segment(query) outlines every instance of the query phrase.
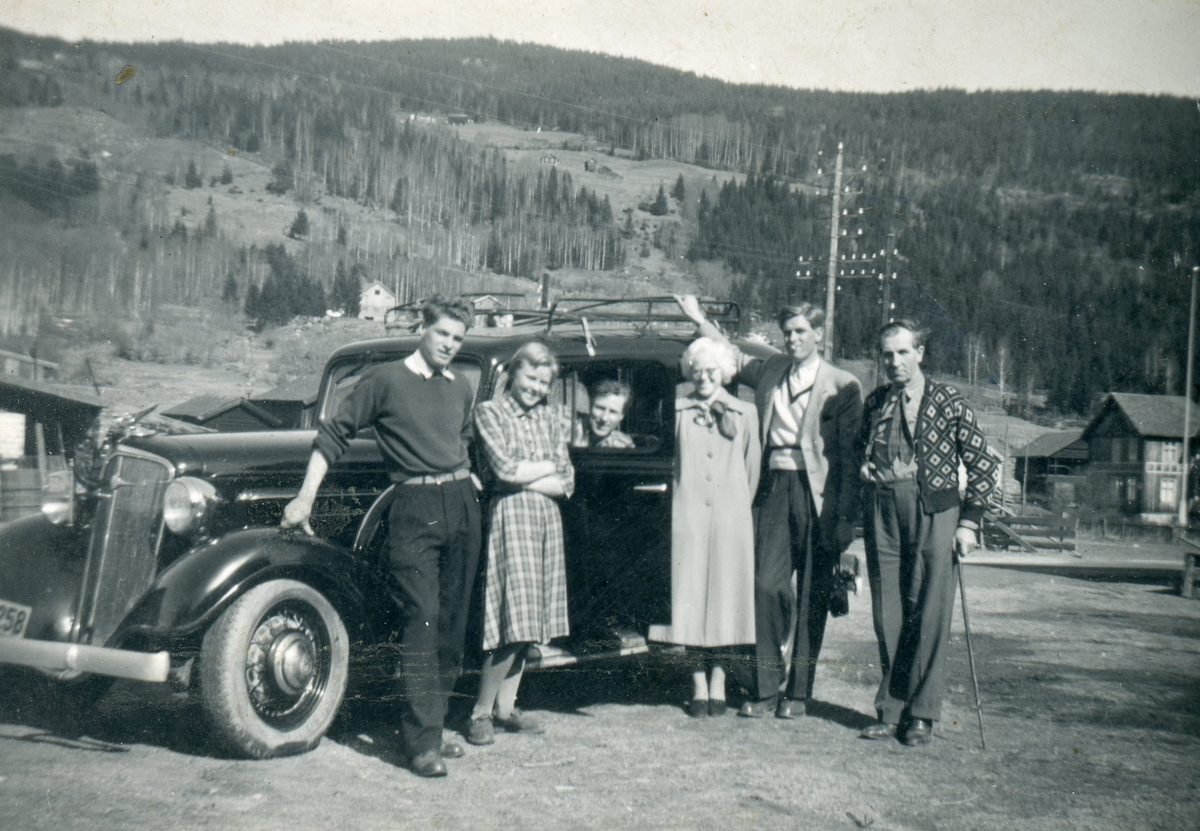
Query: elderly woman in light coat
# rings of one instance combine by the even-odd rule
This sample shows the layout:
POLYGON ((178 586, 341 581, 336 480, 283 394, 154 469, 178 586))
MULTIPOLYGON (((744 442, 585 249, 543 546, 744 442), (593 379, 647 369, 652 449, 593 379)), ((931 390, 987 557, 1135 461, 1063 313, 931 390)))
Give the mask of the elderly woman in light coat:
POLYGON ((672 524, 671 625, 651 627, 651 639, 685 646, 694 658, 692 670, 694 689, 689 711, 694 718, 726 713, 724 654, 734 647, 755 643, 754 574, 754 537, 751 504, 758 482, 761 460, 757 413, 753 403, 740 401, 723 388, 737 371, 733 354, 725 344, 702 337, 691 344, 683 355, 683 371, 693 384, 692 394, 676 399, 675 458, 672 524))

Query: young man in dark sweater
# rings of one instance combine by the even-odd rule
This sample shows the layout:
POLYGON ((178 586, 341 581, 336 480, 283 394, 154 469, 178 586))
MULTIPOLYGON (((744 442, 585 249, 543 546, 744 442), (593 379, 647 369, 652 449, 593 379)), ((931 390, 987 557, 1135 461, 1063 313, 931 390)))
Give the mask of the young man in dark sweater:
POLYGON ((481 540, 480 506, 469 468, 468 451, 472 427, 473 390, 466 378, 448 368, 461 347, 473 313, 466 303, 433 297, 422 307, 423 325, 418 350, 404 360, 387 363, 366 372, 332 419, 321 424, 300 494, 286 506, 280 526, 313 532, 308 520, 322 479, 360 429, 372 426, 386 467, 398 491, 390 509, 389 582, 401 623, 400 665, 397 674, 408 705, 400 727, 413 772, 426 778, 447 774, 443 758, 463 755, 459 745, 441 740, 448 699, 461 670, 469 604, 478 564, 481 540))
POLYGON ((858 449, 861 477, 864 483, 864 532, 875 628, 878 639, 883 675, 875 702, 879 721, 861 732, 864 739, 899 738, 905 745, 920 746, 931 741, 934 721, 938 720, 946 681, 945 661, 953 612, 956 557, 966 556, 976 544, 977 531, 994 486, 997 463, 988 452, 987 441, 968 404, 956 388, 930 380, 921 372, 926 332, 910 320, 898 320, 880 329, 879 346, 890 383, 875 390, 866 400, 858 449), (959 498, 959 461, 966 469, 965 497, 959 498))

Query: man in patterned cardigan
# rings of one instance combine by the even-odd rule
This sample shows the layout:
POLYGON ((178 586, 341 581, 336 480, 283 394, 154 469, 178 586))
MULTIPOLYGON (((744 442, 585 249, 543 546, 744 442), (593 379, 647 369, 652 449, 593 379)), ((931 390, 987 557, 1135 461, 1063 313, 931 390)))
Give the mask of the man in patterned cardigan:
POLYGON ((953 611, 957 561, 975 546, 980 521, 991 494, 997 464, 967 402, 955 388, 927 379, 921 370, 926 332, 910 320, 899 320, 885 326, 879 333, 880 348, 890 383, 875 390, 865 401, 859 449, 860 475, 864 483, 864 531, 875 628, 879 644, 883 676, 875 702, 879 721, 860 734, 867 739, 899 738, 907 746, 925 745, 931 740, 934 721, 938 720, 946 681, 946 658, 953 611), (960 497, 958 477, 960 460, 967 472, 965 497, 960 497))

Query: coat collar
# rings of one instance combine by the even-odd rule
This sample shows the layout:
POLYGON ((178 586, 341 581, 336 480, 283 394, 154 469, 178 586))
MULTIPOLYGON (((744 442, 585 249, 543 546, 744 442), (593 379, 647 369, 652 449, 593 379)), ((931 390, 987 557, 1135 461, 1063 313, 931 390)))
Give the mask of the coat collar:
MULTIPOLYGON (((722 402, 727 408, 743 415, 752 404, 743 401, 730 394, 725 388, 720 388, 714 400, 722 402)), ((701 407, 703 402, 690 395, 677 400, 677 409, 681 410, 701 407)))

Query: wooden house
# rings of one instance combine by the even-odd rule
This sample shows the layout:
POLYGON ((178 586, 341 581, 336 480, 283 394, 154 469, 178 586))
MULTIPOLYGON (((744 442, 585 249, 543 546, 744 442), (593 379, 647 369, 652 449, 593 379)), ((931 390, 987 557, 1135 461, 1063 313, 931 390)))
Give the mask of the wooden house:
POLYGON ((222 432, 247 432, 283 429, 282 421, 260 406, 244 398, 209 395, 201 395, 163 411, 161 415, 222 432))
POLYGON ((1021 483, 1027 496, 1037 499, 1043 499, 1064 505, 1075 504, 1082 495, 1086 484, 1084 469, 1088 462, 1088 444, 1082 438, 1082 430, 1051 431, 1035 438, 1024 447, 1014 453, 1014 475, 1017 482, 1021 483))
MULTIPOLYGON (((1088 445, 1087 485, 1089 506, 1100 513, 1134 515, 1147 522, 1169 522, 1177 511, 1183 470, 1182 439, 1184 420, 1184 397, 1122 393, 1109 393, 1094 418, 1089 422, 1081 437, 1088 445)), ((1200 405, 1193 408, 1190 451, 1194 460, 1199 449, 1196 438, 1200 431, 1200 405)))
POLYGON ((546 153, 540 157, 540 164, 557 165, 559 160, 557 156, 552 153, 546 153))
POLYGON ((249 400, 269 413, 281 422, 281 429, 307 429, 315 426, 315 410, 319 392, 320 376, 308 376, 281 385, 265 392, 252 395, 249 400))
POLYGON ((384 321, 387 311, 396 305, 396 295, 380 282, 376 280, 366 287, 361 293, 359 319, 384 321))

